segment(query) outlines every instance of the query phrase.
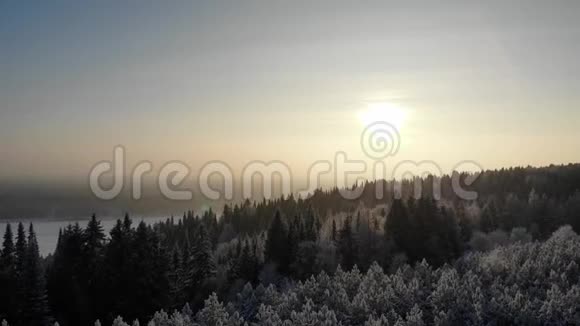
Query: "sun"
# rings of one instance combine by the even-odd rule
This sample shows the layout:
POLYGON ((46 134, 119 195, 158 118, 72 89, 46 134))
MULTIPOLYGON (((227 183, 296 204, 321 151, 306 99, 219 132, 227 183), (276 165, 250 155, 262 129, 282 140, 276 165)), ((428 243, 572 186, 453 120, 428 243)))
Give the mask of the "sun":
POLYGON ((386 102, 372 102, 367 104, 366 108, 358 113, 358 117, 361 123, 365 126, 369 125, 376 122, 387 122, 391 124, 398 129, 400 129, 405 121, 406 117, 406 113, 404 109, 392 103, 386 102))

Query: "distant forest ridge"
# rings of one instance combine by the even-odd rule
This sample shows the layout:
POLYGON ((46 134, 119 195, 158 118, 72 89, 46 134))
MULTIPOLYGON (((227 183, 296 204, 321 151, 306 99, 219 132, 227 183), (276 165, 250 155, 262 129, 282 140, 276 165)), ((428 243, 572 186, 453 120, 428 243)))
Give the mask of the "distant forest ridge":
MULTIPOLYGON (((232 206, 244 202, 240 197, 231 202, 207 200, 195 192, 193 201, 174 201, 164 198, 158 191, 148 190, 144 192, 144 198, 137 201, 130 198, 128 192, 116 199, 108 201, 99 200, 91 194, 88 185, 43 184, 8 184, 0 185, 0 220, 14 220, 35 218, 66 219, 88 219, 88 212, 93 212, 99 216, 108 218, 122 216, 126 211, 138 216, 168 216, 192 209, 210 208, 221 213, 225 204, 232 206)), ((580 188, 580 163, 562 165, 552 165, 545 167, 517 167, 483 171, 474 184, 465 187, 465 189, 477 192, 481 199, 489 196, 509 193, 519 197, 528 196, 532 188, 538 196, 544 194, 559 198, 571 196, 580 188)), ((359 202, 370 208, 382 203, 386 204, 392 200, 393 181, 368 181, 358 187, 365 187, 364 192, 360 199, 352 201, 341 200, 341 206, 355 207, 359 202), (385 195, 383 200, 371 198, 379 182, 384 182, 385 195)), ((334 210, 343 208, 327 205, 331 202, 336 203, 338 193, 338 189, 318 189, 307 201, 320 210, 329 209, 334 210)), ((441 179, 443 200, 459 200, 452 190, 450 175, 444 175, 441 179)), ((423 192, 427 195, 432 194, 433 181, 428 178, 423 178, 423 192)), ((406 197, 413 193, 413 183, 407 179, 403 185, 403 192, 406 197)), ((262 201, 260 197, 251 200, 262 201)))

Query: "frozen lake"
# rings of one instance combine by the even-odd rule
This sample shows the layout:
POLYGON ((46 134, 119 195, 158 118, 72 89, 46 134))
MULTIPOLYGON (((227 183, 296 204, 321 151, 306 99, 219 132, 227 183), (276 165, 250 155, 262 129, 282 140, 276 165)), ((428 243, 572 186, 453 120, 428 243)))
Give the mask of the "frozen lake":
MULTIPOLYGON (((16 234, 18 222, 22 222, 25 226, 27 232, 30 223, 33 223, 39 245, 40 255, 45 256, 51 253, 55 250, 58 236, 59 230, 70 224, 79 223, 81 227, 85 228, 89 220, 90 219, 74 220, 46 220, 38 219, 34 220, 8 221, 0 221, 0 240, 4 235, 7 222, 11 224, 15 238, 16 234)), ((148 217, 138 218, 132 218, 134 227, 143 220, 148 224, 153 224, 160 221, 165 221, 168 217, 148 217)), ((116 218, 104 218, 100 220, 106 235, 108 236, 109 232, 114 226, 117 220, 116 218)))

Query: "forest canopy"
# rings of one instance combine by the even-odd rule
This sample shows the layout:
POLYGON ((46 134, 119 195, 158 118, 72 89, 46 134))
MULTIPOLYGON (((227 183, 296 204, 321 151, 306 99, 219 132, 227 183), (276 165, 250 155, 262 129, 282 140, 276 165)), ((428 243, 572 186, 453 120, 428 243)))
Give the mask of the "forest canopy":
POLYGON ((309 198, 297 198, 291 195, 273 200, 226 205, 219 214, 212 210, 196 213, 192 211, 156 224, 134 223, 127 213, 106 235, 98 218, 94 214, 85 227, 73 223, 60 231, 55 253, 40 258, 34 225, 8 225, 5 231, 0 259, 0 317, 13 325, 90 325, 98 321, 105 325, 125 325, 122 320, 161 325, 241 325, 245 323, 261 325, 326 325, 519 324, 556 324, 577 323, 579 246, 580 208, 580 164, 540 168, 516 168, 485 172, 469 188, 479 193, 476 200, 464 201, 452 194, 449 175, 440 179, 442 196, 437 199, 430 195, 435 177, 430 176, 420 180, 423 186, 421 196, 414 196, 414 180, 402 181, 402 198, 397 198, 391 193, 378 201, 374 194, 379 181, 362 183, 362 196, 355 201, 342 198, 337 189, 315 191, 309 198))

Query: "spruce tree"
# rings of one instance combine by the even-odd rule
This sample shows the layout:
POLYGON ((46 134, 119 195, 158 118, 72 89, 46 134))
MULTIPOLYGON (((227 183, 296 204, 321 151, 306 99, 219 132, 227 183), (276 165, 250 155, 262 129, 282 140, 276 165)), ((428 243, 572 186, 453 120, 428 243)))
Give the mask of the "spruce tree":
POLYGON ((338 237, 338 249, 341 256, 341 264, 345 269, 349 270, 356 264, 358 251, 357 248, 357 243, 354 235, 352 229, 352 216, 347 216, 343 222, 343 226, 339 232, 338 237))
POLYGON ((27 250, 27 244, 26 235, 23 224, 19 222, 17 232, 16 250, 15 252, 16 258, 16 269, 17 275, 21 276, 24 271, 24 264, 26 256, 27 250))
POLYGON ((392 203, 390 211, 385 221, 385 236, 388 243, 394 243, 397 249, 400 249, 408 255, 413 255, 414 240, 413 239, 414 226, 408 213, 408 211, 401 199, 395 199, 392 203))
POLYGON ((93 214, 84 231, 83 235, 83 239, 85 248, 85 252, 92 255, 97 255, 104 245, 105 235, 100 221, 96 219, 96 215, 93 214))
POLYGON ((124 315, 131 319, 140 318, 158 309, 165 308, 168 302, 169 282, 167 277, 169 269, 169 260, 165 252, 160 245, 159 240, 155 232, 142 221, 141 221, 135 231, 130 247, 131 248, 129 262, 126 275, 128 292, 124 294, 126 300, 126 308, 128 312, 124 315))
POLYGON ((105 235, 100 221, 95 218, 97 217, 93 214, 85 229, 82 233, 82 255, 81 260, 82 264, 80 273, 81 285, 85 293, 87 311, 84 313, 86 320, 92 320, 96 318, 101 309, 100 302, 104 299, 100 297, 100 284, 98 276, 99 269, 103 260, 105 241, 105 235))
POLYGON ((26 296, 25 287, 25 277, 24 273, 25 269, 25 264, 27 253, 27 243, 25 230, 23 225, 21 222, 18 224, 17 233, 15 251, 15 260, 16 258, 15 271, 16 285, 15 298, 17 309, 17 315, 21 318, 23 310, 24 302, 26 296))
POLYGON ((187 286, 187 281, 185 277, 184 267, 186 267, 183 262, 180 250, 176 244, 171 254, 170 267, 168 275, 169 287, 169 294, 171 299, 172 307, 176 308, 182 305, 185 301, 185 297, 187 286))
POLYGON ((49 325, 49 314, 44 276, 44 272, 41 265, 38 244, 32 223, 30 225, 28 237, 28 242, 24 267, 24 276, 25 292, 24 304, 21 318, 28 325, 49 325))
POLYGON ((86 267, 83 255, 83 230, 77 222, 73 225, 68 225, 65 229, 60 232, 56 250, 53 255, 52 262, 48 270, 47 288, 48 292, 49 304, 54 312, 54 316, 64 325, 87 324, 93 320, 90 310, 89 295, 87 292, 86 279, 84 271, 86 267))
POLYGON ((195 287, 198 287, 207 279, 215 276, 216 272, 216 264, 215 264, 212 252, 212 245, 208 234, 204 224, 201 224, 198 230, 196 240, 193 247, 192 254, 192 267, 195 287))
POLYGON ((0 257, 0 269, 5 268, 13 267, 15 262, 15 248, 13 240, 13 235, 11 225, 7 223, 6 228, 4 235, 2 250, 0 257))
POLYGON ((282 219, 279 211, 277 211, 268 231, 268 236, 266 241, 265 254, 265 260, 268 262, 273 262, 277 264, 281 272, 287 272, 289 265, 289 253, 290 247, 287 241, 288 239, 288 233, 282 219))
POLYGON ((498 223, 496 222, 497 214, 495 203, 492 201, 485 206, 481 215, 480 222, 480 227, 481 231, 488 233, 493 231, 498 228, 498 223))
POLYGON ((116 314, 126 311, 127 297, 130 291, 129 287, 133 275, 131 275, 130 264, 132 257, 131 243, 133 236, 133 231, 130 227, 131 223, 127 221, 128 217, 125 217, 125 224, 119 219, 116 224, 110 231, 110 241, 106 247, 101 277, 99 279, 102 285, 100 292, 103 298, 107 298, 103 303, 103 312, 107 314, 107 319, 101 319, 110 321, 114 318, 116 314))
POLYGON ((15 250, 11 225, 7 223, 0 258, 0 319, 5 318, 8 320, 16 320, 17 302, 15 296, 17 289, 17 281, 15 273, 15 250))

